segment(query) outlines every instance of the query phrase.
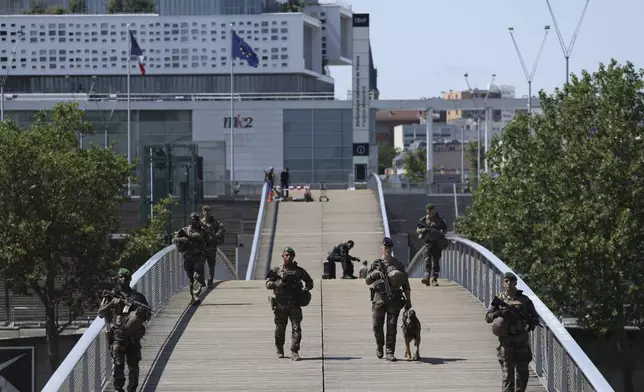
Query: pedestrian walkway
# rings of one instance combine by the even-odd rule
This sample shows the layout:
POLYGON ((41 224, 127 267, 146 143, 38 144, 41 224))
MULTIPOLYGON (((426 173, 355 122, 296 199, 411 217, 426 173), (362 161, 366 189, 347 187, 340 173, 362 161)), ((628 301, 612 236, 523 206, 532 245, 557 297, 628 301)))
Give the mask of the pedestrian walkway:
MULTIPOLYGON (((400 362, 390 363, 376 358, 371 322, 369 291, 363 280, 326 280, 316 279, 312 302, 304 309, 303 340, 300 353, 303 360, 299 362, 276 358, 273 342, 273 316, 267 299, 271 292, 265 289, 263 281, 223 281, 207 294, 201 306, 188 308, 189 295, 186 291, 177 296, 150 322, 145 340, 141 373, 143 391, 210 391, 370 391, 374 392, 401 389, 408 391, 458 391, 497 392, 500 388, 500 368, 495 356, 496 341, 483 317, 484 309, 465 289, 448 281, 441 281, 441 287, 426 287, 417 279, 412 279, 412 297, 414 306, 423 325, 422 359, 416 363, 402 360, 404 350, 402 332, 398 333, 396 354, 400 362)), ((531 381, 531 392, 544 391, 536 379, 531 381)), ((287 332, 287 346, 290 341, 290 328, 287 332)))

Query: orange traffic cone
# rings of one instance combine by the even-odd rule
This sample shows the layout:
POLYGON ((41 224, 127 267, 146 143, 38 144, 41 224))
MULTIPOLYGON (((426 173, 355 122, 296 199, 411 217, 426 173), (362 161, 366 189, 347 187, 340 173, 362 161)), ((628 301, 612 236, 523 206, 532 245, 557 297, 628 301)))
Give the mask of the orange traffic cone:
POLYGON ((271 189, 270 188, 268 198, 268 202, 273 202, 273 190, 271 189))

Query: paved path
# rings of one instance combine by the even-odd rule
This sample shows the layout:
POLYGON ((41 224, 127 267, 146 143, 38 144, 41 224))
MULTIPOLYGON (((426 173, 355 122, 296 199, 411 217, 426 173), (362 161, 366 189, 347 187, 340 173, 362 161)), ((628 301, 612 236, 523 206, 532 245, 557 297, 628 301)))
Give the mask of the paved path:
MULTIPOLYGON (((230 281, 221 283, 209 293, 200 307, 187 307, 188 297, 187 292, 178 295, 150 323, 144 346, 142 377, 149 376, 143 391, 303 391, 388 391, 401 388, 406 391, 457 391, 498 392, 500 388, 500 369, 495 357, 496 340, 483 320, 483 308, 465 289, 443 280, 440 287, 425 287, 416 279, 412 280, 412 300, 423 325, 423 341, 421 347, 422 361, 389 363, 376 358, 367 286, 362 280, 350 281, 345 280, 325 281, 316 278, 312 303, 304 309, 302 362, 275 358, 272 315, 267 299, 269 292, 262 281, 230 281)), ((396 354, 401 360, 404 352, 402 335, 399 330, 396 354)), ((531 392, 546 390, 531 380, 531 392)), ((287 333, 287 343, 290 338, 290 329, 287 333)))

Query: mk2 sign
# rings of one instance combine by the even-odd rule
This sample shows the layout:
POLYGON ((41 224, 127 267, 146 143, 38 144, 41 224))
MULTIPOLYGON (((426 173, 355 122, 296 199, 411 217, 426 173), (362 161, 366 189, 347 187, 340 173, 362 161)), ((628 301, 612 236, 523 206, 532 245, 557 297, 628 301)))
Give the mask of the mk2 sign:
MULTIPOLYGON (((253 117, 243 117, 239 114, 233 118, 234 120, 234 128, 253 128, 253 117)), ((227 129, 231 127, 231 117, 227 116, 229 117, 224 117, 223 124, 224 128, 228 128, 227 129)))
POLYGON ((0 391, 5 392, 35 392, 35 355, 33 347, 0 347, 0 391))

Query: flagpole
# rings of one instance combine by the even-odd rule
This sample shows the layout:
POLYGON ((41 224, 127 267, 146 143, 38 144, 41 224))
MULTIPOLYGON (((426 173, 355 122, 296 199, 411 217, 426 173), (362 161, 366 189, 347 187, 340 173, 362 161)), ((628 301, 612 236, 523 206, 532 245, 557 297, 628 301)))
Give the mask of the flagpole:
MULTIPOLYGON (((128 33, 128 42, 127 65, 127 155, 128 163, 132 163, 131 156, 131 58, 132 42, 131 35, 130 24, 127 25, 128 33)), ((131 182, 130 177, 128 177, 128 196, 132 197, 131 182)))
POLYGON ((231 187, 234 186, 235 175, 234 172, 234 165, 235 161, 234 156, 234 128, 235 124, 234 109, 234 59, 233 54, 234 52, 233 48, 234 42, 233 36, 234 32, 233 24, 231 21, 230 25, 231 33, 231 44, 230 67, 230 126, 231 148, 231 168, 230 175, 231 187))

